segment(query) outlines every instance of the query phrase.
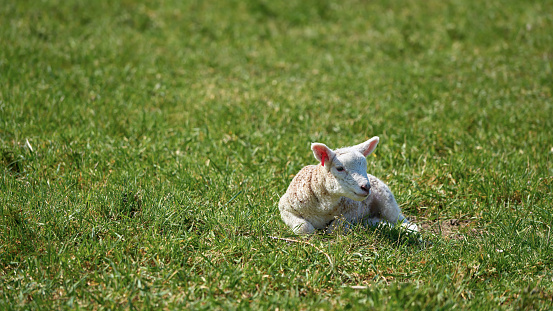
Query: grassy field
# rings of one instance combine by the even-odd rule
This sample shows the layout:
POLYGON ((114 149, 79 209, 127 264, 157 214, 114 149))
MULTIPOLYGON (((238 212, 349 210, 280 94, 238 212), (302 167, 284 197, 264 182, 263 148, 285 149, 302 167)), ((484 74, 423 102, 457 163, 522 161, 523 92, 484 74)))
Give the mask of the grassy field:
POLYGON ((402 309, 425 310, 456 309, 553 309, 553 207, 553 1, 410 1, 406 0, 342 1, 313 0, 291 1, 162 1, 0 0, 0 309, 270 309, 402 309), (280 219, 277 203, 295 174, 304 166, 315 163, 309 143, 322 142, 334 148, 358 143, 376 134, 382 139, 374 155, 369 157, 369 172, 387 182, 407 216, 422 227, 423 244, 409 239, 396 230, 356 228, 350 235, 294 236, 280 219))

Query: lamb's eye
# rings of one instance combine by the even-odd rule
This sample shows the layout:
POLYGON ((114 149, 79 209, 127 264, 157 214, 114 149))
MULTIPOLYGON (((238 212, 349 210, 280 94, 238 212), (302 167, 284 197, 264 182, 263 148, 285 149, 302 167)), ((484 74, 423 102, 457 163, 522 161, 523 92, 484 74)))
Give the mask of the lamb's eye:
POLYGON ((344 171, 344 167, 340 166, 339 166, 335 168, 337 169, 336 170, 340 172, 344 171))

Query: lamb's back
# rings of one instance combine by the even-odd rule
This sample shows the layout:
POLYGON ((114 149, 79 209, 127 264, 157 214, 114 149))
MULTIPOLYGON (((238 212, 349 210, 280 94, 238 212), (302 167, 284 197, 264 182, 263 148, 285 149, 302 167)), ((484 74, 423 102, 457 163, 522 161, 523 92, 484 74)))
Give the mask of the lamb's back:
POLYGON ((306 209, 316 208, 317 200, 312 187, 314 176, 318 173, 316 165, 311 165, 303 168, 297 173, 291 182, 285 194, 280 198, 279 207, 281 210, 284 208, 300 213, 306 209))

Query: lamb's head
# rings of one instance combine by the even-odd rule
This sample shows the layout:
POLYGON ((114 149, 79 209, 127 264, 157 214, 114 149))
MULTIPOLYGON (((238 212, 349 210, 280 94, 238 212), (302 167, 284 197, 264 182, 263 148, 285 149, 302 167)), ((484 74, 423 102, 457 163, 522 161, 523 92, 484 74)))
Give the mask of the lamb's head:
POLYGON ((323 172, 326 174, 325 183, 326 190, 333 195, 337 195, 344 196, 357 201, 363 201, 370 193, 370 184, 367 174, 367 164, 366 157, 373 152, 379 142, 379 138, 375 136, 367 141, 356 146, 341 148, 336 150, 332 150, 325 145, 320 143, 312 143, 311 148, 315 157, 321 164, 324 168, 323 172))

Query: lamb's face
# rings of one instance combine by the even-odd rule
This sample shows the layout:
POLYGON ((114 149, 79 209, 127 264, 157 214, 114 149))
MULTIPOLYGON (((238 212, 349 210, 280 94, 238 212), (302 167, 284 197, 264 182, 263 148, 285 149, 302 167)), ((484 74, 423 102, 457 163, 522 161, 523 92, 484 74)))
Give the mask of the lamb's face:
POLYGON ((334 158, 330 161, 328 169, 328 175, 326 181, 326 186, 328 191, 338 195, 344 196, 357 201, 361 201, 367 198, 370 193, 370 183, 367 174, 367 162, 365 156, 358 151, 352 150, 347 150, 343 151, 337 150, 334 158))
POLYGON ((368 197, 370 193, 370 185, 367 174, 367 166, 366 157, 374 151, 380 139, 376 136, 360 144, 355 146, 343 148, 333 151, 325 145, 321 143, 313 143, 311 146, 314 156, 326 170, 327 177, 325 180, 325 186, 328 191, 333 194, 347 197, 357 201, 361 201, 368 197))

